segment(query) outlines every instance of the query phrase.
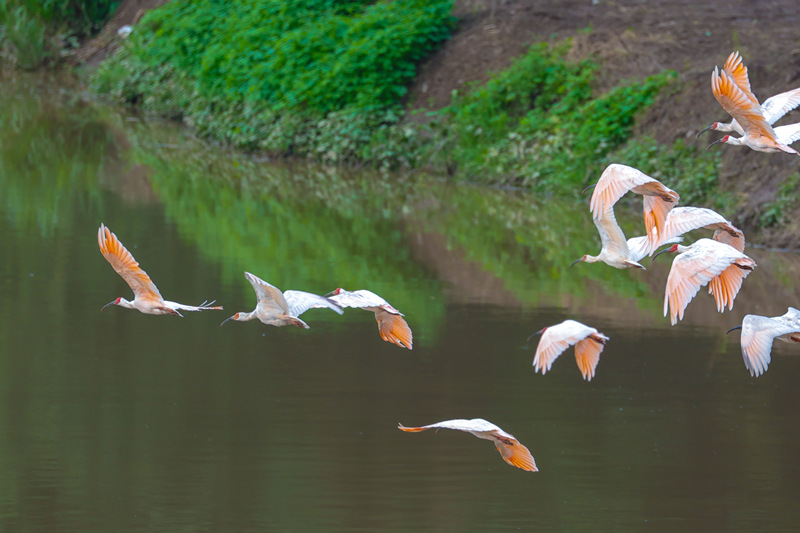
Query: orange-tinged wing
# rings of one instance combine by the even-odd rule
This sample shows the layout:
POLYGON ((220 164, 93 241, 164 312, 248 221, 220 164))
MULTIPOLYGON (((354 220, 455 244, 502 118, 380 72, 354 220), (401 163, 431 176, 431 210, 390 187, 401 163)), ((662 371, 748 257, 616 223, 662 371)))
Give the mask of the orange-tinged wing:
POLYGON ((716 67, 711 77, 712 92, 719 103, 729 114, 737 120, 749 137, 764 136, 775 142, 776 137, 773 129, 765 119, 757 102, 753 102, 724 71, 720 72, 716 67))
POLYGON ((550 369, 553 363, 569 346, 577 343, 590 335, 597 333, 597 330, 573 320, 567 320, 554 326, 547 327, 543 333, 538 345, 534 359, 533 364, 537 372, 540 371, 544 374, 550 369))
POLYGON ((501 438, 496 438, 494 442, 504 461, 511 465, 527 471, 537 472, 538 470, 533 457, 528 448, 515 439, 501 438))
POLYGON ((727 304, 729 310, 733 309, 734 300, 740 289, 744 278, 749 274, 751 270, 743 270, 734 264, 730 266, 718 276, 712 279, 709 283, 709 293, 713 295, 716 301, 718 311, 723 312, 727 304))
POLYGON ((653 251, 657 247, 659 242, 666 240, 663 236, 665 233, 665 226, 667 217, 670 211, 675 205, 679 197, 675 192, 665 187, 659 182, 654 182, 643 186, 661 196, 651 195, 644 196, 644 222, 649 245, 649 251, 653 251), (670 200, 664 200, 665 197, 670 200))
POLYGON ((593 334, 587 337, 583 340, 575 344, 575 355, 577 364, 583 376, 587 381, 591 381, 595 374, 595 370, 599 362, 601 352, 603 351, 607 337, 593 334))
POLYGON ((101 252, 117 273, 123 278, 133 291, 137 299, 162 301, 163 299, 155 285, 145 271, 139 267, 139 264, 128 250, 122 244, 115 234, 101 223, 98 233, 98 243, 101 252))
POLYGON ((759 104, 758 100, 752 92, 749 79, 747 68, 743 63, 742 59, 738 51, 733 51, 728 57, 723 67, 723 71, 731 78, 747 97, 749 100, 757 105, 759 104))
POLYGON ((401 315, 394 314, 383 310, 377 310, 375 315, 380 335, 383 340, 411 350, 413 341, 411 329, 401 315))

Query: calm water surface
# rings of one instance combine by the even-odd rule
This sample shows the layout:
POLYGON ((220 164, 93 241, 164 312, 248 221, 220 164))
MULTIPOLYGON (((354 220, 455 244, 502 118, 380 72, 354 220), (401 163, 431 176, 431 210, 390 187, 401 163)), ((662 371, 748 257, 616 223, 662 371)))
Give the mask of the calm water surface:
POLYGON ((566 268, 573 259, 600 247, 585 204, 545 202, 528 194, 454 186, 413 176, 394 177, 310 168, 289 168, 252 160, 193 139, 166 123, 143 121, 85 101, 78 93, 26 79, 5 82, 0 104, 0 482, 0 522, 2 531, 758 531, 797 531, 800 493, 799 352, 788 345, 776 346, 768 373, 754 380, 743 367, 737 334, 725 335, 747 313, 777 315, 798 304, 799 256, 749 249, 759 268, 746 280, 732 312, 718 314, 705 290, 690 304, 685 320, 673 328, 660 313, 669 260, 642 272, 620 272, 598 264, 566 268), (248 270, 280 287, 325 293, 337 287, 372 289, 405 313, 415 335, 413 352, 380 341, 372 314, 350 308, 342 317, 322 309, 302 315, 312 329, 274 328, 255 322, 218 324, 236 311, 252 310, 256 301, 243 271, 248 270), (98 252, 96 234, 100 221, 112 228, 169 299, 190 304, 215 297, 225 310, 162 318, 102 305, 131 291, 98 252), (592 382, 583 382, 570 349, 545 377, 531 369, 535 346, 524 342, 529 333, 570 317, 588 323, 611 337, 592 382), (504 464, 491 443, 457 432, 406 434, 395 427, 474 417, 487 418, 512 433, 532 450, 541 472, 527 473, 504 464))

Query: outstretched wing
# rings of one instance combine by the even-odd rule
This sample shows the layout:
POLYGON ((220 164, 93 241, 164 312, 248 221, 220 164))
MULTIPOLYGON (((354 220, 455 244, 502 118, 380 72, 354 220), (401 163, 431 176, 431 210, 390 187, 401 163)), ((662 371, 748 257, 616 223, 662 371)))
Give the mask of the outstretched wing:
POLYGON ((388 303, 385 299, 374 293, 368 290, 362 290, 350 291, 340 290, 339 293, 329 297, 329 299, 335 302, 342 307, 362 308, 375 307, 379 307, 390 313, 403 315, 388 303))
POLYGON ((543 333, 537 348, 533 363, 537 372, 540 371, 544 374, 550 369, 553 363, 563 351, 593 333, 597 333, 597 330, 573 320, 567 320, 559 324, 553 326, 547 327, 543 333))
POLYGON ((575 355, 577 364, 585 380, 590 381, 594 377, 596 368, 599 362, 600 356, 608 339, 604 334, 596 333, 588 336, 575 344, 575 355))
POLYGON ((752 101, 724 71, 720 72, 716 67, 711 77, 712 92, 719 103, 741 126, 748 136, 754 137, 761 136, 774 140, 777 138, 772 127, 765 119, 757 102, 752 101))
POLYGON ((329 308, 341 315, 343 311, 342 307, 335 302, 328 298, 307 292, 294 290, 288 290, 283 293, 284 298, 288 305, 290 316, 298 317, 310 308, 329 308))
POLYGON ((527 471, 537 472, 538 470, 531 452, 517 440, 513 438, 495 438, 494 441, 497 449, 500 453, 505 462, 511 465, 527 471))
POLYGON ((771 349, 774 339, 783 335, 800 334, 800 324, 784 321, 783 317, 773 318, 756 315, 745 315, 742 325, 742 331, 740 340, 743 358, 746 367, 753 376, 758 376, 765 372, 771 360, 771 349))
POLYGON ((131 288, 137 299, 159 301, 163 300, 156 286, 144 270, 140 268, 139 264, 116 236, 102 222, 98 231, 98 242, 101 253, 116 271, 126 282, 131 288))
POLYGON ((738 51, 734 51, 728 56, 722 70, 731 78, 751 102, 753 102, 757 105, 759 104, 758 100, 753 93, 751 89, 747 68, 743 63, 742 59, 738 51))
MULTIPOLYGON (((489 432, 498 430, 502 432, 503 430, 494 424, 483 419, 478 418, 474 419, 455 419, 443 421, 428 425, 417 427, 406 427, 399 423, 398 429, 409 432, 417 432, 432 429, 444 428, 449 429, 468 432, 489 432)), ((513 438, 510 434, 503 432, 507 436, 513 438)))
POLYGON ((787 113, 800 105, 800 88, 799 88, 779 94, 767 99, 761 106, 764 117, 768 123, 773 124, 787 113))
POLYGON ((411 350, 412 348, 413 338, 411 330, 407 323, 400 314, 391 313, 382 309, 376 309, 375 315, 380 335, 383 340, 389 342, 393 343, 411 350))
POLYGON ((272 311, 276 314, 290 314, 289 306, 286 301, 283 294, 279 289, 260 278, 248 272, 245 272, 245 277, 251 284, 257 295, 257 305, 266 311, 272 311))

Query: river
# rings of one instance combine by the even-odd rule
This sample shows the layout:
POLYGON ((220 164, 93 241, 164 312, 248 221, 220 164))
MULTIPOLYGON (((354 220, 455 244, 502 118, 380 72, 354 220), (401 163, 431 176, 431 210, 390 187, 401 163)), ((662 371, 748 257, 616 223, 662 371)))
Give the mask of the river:
MULTIPOLYGON (((600 247, 586 202, 560 201, 523 192, 481 188, 424 177, 294 165, 243 155, 194 138, 185 129, 96 103, 80 91, 38 76, 1 80, 0 144, 0 521, 2 531, 398 531, 796 531, 800 493, 798 348, 777 343, 768 372, 752 379, 742 361, 738 333, 724 334, 748 313, 776 316, 799 304, 800 256, 750 247, 747 252, 760 265, 745 281, 732 312, 717 313, 711 297, 702 289, 676 327, 661 315, 670 256, 662 256, 645 271, 618 271, 601 264, 568 264, 600 247), (415 335, 412 351, 381 341, 372 313, 348 308, 342 316, 321 308, 306 312, 307 330, 221 320, 256 306, 246 270, 280 287, 324 294, 338 287, 373 290, 403 312, 415 335), (225 310, 156 317, 118 307, 100 308, 118 296, 132 299, 130 290, 99 253, 96 235, 101 221, 116 233, 168 299, 193 305, 214 298, 225 310), (569 348, 545 376, 534 372, 532 332, 569 318, 591 325, 610 337, 592 382, 583 381, 569 348), (531 474, 505 464, 491 443, 454 431, 403 433, 396 427, 480 416, 514 434, 532 452, 541 471, 531 474)), ((637 225, 633 208, 624 227, 631 236, 637 225)))

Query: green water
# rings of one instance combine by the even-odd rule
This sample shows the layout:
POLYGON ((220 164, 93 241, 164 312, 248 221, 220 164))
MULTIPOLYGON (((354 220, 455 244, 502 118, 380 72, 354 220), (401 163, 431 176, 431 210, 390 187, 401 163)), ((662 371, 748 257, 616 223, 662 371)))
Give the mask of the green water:
POLYGON ((743 368, 737 334, 723 334, 747 313, 777 315, 800 302, 798 256, 748 249, 760 267, 746 280, 732 312, 718 314, 704 290, 690 303, 685 320, 673 328, 661 314, 668 260, 637 273, 569 262, 600 247, 585 203, 452 184, 419 176, 387 176, 352 170, 320 169, 249 158, 194 139, 175 125, 129 116, 44 78, 4 80, 0 108, 0 527, 4 531, 723 531, 796 531, 800 476, 796 347, 777 345, 768 372, 756 380, 743 368), (372 314, 349 308, 342 317, 323 309, 303 314, 310 330, 221 321, 237 311, 252 311, 256 299, 242 272, 250 271, 281 288, 325 293, 337 287, 373 290, 404 312, 414 334, 413 352, 381 341, 372 314), (214 297, 226 310, 159 317, 102 305, 131 291, 98 252, 96 233, 101 221, 113 229, 168 299, 193 305, 214 297), (568 318, 586 322, 611 337, 592 382, 584 383, 568 350, 544 377, 531 369, 535 345, 524 342, 529 333, 568 318), (402 433, 395 426, 484 417, 512 433, 532 451, 541 472, 527 473, 504 464, 491 443, 457 432, 402 433))

